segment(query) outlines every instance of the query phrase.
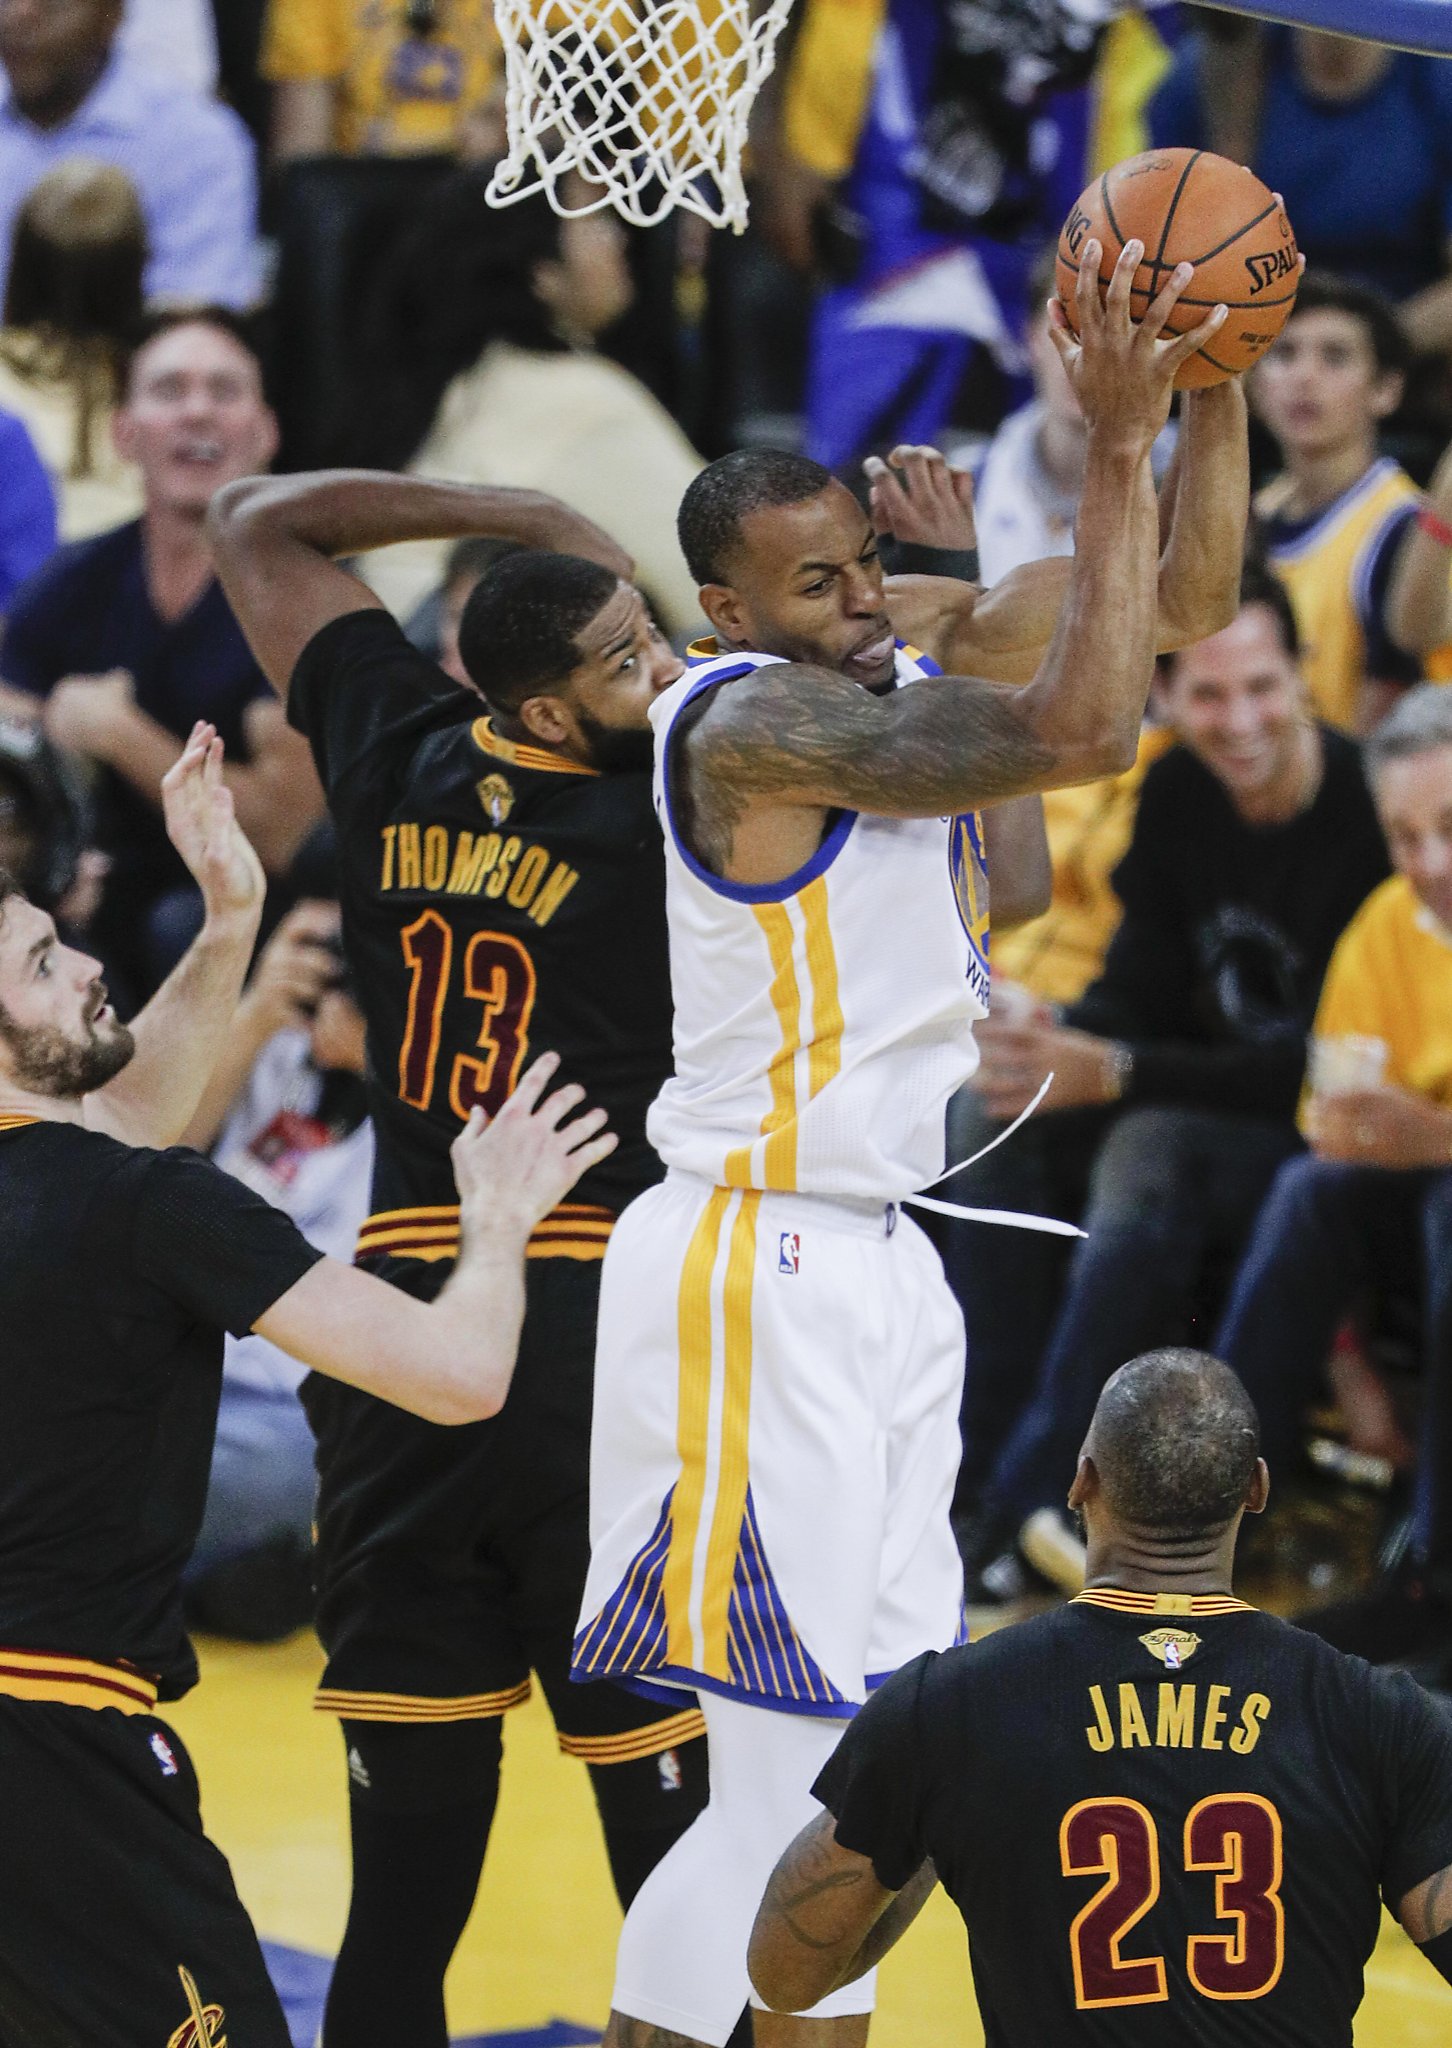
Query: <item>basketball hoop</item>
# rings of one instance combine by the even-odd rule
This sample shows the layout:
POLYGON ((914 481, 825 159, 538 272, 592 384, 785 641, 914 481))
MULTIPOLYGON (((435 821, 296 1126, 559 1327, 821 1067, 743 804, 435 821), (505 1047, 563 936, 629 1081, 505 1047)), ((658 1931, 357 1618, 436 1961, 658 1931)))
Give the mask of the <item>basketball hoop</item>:
POLYGON ((792 0, 772 0, 754 17, 753 0, 495 0, 495 18, 504 50, 508 149, 488 188, 489 203, 500 207, 542 190, 559 214, 593 212, 611 204, 626 221, 647 227, 678 207, 694 212, 711 224, 743 231, 748 211, 740 165, 752 104, 773 67, 776 44, 792 0), (597 190, 581 204, 567 204, 560 185, 572 173, 597 190))

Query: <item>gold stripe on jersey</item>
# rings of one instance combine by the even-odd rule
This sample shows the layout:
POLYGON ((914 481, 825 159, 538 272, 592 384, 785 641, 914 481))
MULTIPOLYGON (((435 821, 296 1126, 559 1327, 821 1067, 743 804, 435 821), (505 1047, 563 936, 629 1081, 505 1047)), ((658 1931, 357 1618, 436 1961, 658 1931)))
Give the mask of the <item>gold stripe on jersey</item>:
POLYGON ((729 1681, 728 1629, 729 1605, 742 1526, 747 1505, 749 1421, 752 1365, 752 1298, 760 1192, 744 1192, 731 1229, 723 1291, 723 1390, 716 1497, 707 1549, 702 1599, 702 1672, 711 1677, 729 1681))
MULTIPOLYGON (((380 1254, 429 1262, 456 1258, 459 1247, 459 1207, 436 1205, 377 1212, 363 1221, 355 1244, 354 1259, 380 1254)), ((601 1260, 616 1220, 614 1211, 594 1205, 565 1203, 559 1205, 534 1228, 525 1253, 530 1259, 566 1257, 586 1261, 601 1260)))
POLYGON ((128 1667, 57 1653, 0 1648, 0 1695, 30 1701, 81 1706, 94 1709, 110 1708, 127 1715, 148 1714, 155 1708, 158 1688, 151 1680, 128 1667))
POLYGON ((473 739, 482 751, 517 766, 537 771, 569 774, 594 778, 600 771, 553 752, 524 743, 511 742, 495 732, 489 719, 483 716, 475 721, 471 729, 473 739))
POLYGON ((533 1688, 528 1676, 514 1685, 491 1692, 462 1696, 426 1696, 319 1687, 313 1699, 314 1710, 347 1719, 377 1722, 436 1724, 497 1717, 529 1700, 533 1688))
POLYGON ((828 919, 826 881, 819 876, 801 892, 800 900, 806 924, 806 956, 813 989, 812 1038, 809 1053, 809 1095, 813 1098, 840 1072, 841 1046, 844 1024, 839 992, 836 959, 828 919))
POLYGON ((684 1259, 678 1299, 679 1386, 677 1444, 682 1470, 672 1498, 670 1541, 662 1579, 667 1626, 666 1664, 696 1669, 690 1620, 690 1602, 696 1549, 706 1481, 713 1342, 711 1293, 722 1225, 731 1195, 725 1187, 714 1187, 696 1227, 684 1259))
POLYGON ((557 1736, 559 1748, 564 1753, 594 1764, 610 1764, 628 1762, 660 1754, 703 1736, 705 1732, 704 1715, 697 1709, 691 1709, 644 1727, 614 1735, 582 1736, 559 1732, 557 1736))
POLYGON ((1234 1596, 1221 1594, 1191 1595, 1112 1588, 1087 1589, 1076 1596, 1073 1604, 1087 1604, 1115 1611, 1139 1615, 1208 1615, 1255 1611, 1250 1605, 1234 1596))
POLYGON ((42 1120, 33 1115, 15 1114, 0 1116, 0 1131, 18 1128, 34 1124, 42 1120))
MULTIPOLYGON (((771 1102, 762 1120, 758 1140, 729 1150, 722 1175, 727 1187, 751 1188, 756 1182, 753 1159, 756 1145, 764 1139, 759 1176, 767 1191, 795 1191, 797 1184, 797 1139, 800 1111, 796 1068, 803 1041, 803 1004, 795 960, 796 935, 785 903, 753 905, 753 913, 765 937, 773 970, 769 993, 781 1040, 767 1070, 771 1102)), ((811 985, 811 1025, 807 1045, 807 1101, 814 1099, 840 1072, 844 1024, 835 952, 830 929, 826 880, 819 875, 795 897, 803 919, 805 964, 811 985)))

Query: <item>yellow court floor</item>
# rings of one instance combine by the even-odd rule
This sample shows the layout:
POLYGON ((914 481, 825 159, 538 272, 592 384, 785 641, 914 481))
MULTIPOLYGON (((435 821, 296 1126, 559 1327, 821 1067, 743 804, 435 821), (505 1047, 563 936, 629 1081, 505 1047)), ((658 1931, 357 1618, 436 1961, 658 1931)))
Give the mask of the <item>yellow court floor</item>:
MULTIPOLYGON (((312 1638, 301 1636, 271 1649, 202 1643, 202 1685, 171 1714, 200 1770, 206 1825, 232 1861, 241 1893, 265 1941, 330 1956, 343 1925, 348 1877, 344 1772, 336 1723, 310 1709, 320 1658, 312 1638)), ((559 1756, 545 1711, 537 1700, 508 1718, 503 1796, 480 1896, 450 1979, 450 2020, 455 2035, 523 2034, 562 2020, 581 2030, 599 2028, 607 2012, 617 1915, 583 1766, 559 1756)), ((874 2048, 981 2048, 961 1924, 940 1892, 884 1969, 874 2048)), ((1357 2048, 1447 2048, 1452 2041, 1452 1993, 1388 1918, 1368 1974, 1368 1993, 1357 2028, 1357 2048)))

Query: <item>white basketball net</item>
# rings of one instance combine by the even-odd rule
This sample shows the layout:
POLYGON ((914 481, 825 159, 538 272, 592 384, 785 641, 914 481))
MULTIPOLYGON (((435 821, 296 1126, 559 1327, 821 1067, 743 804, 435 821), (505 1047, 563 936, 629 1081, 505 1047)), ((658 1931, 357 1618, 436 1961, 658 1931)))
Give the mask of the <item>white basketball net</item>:
POLYGON ((629 222, 648 226, 679 206, 740 233, 748 215, 740 164, 752 103, 773 67, 776 43, 792 0, 769 0, 753 20, 753 0, 510 0, 495 0, 495 17, 505 53, 508 151, 487 189, 490 203, 499 206, 543 190, 558 213, 590 212, 611 204, 629 222), (573 172, 594 190, 560 187, 573 172))

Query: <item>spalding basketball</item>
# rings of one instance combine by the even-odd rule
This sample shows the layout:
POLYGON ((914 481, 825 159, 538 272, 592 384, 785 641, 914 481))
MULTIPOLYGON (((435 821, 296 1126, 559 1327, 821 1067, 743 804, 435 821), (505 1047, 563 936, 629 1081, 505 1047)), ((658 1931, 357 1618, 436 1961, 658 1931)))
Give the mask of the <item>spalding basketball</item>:
POLYGON ((1174 147, 1145 153, 1118 164, 1087 188, 1071 210, 1059 237, 1056 267, 1057 293, 1075 327, 1075 291, 1080 254, 1091 236, 1102 244, 1101 287, 1107 286, 1125 242, 1140 239, 1146 252, 1132 284, 1132 310, 1142 314, 1180 262, 1190 261, 1196 272, 1163 331, 1166 337, 1185 332, 1203 320, 1218 302, 1228 306, 1228 318, 1206 346, 1187 359, 1174 380, 1179 388, 1204 388, 1247 369, 1263 354, 1289 317, 1299 284, 1299 260, 1294 235, 1282 205, 1250 170, 1209 152, 1174 147))

